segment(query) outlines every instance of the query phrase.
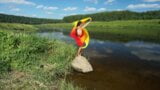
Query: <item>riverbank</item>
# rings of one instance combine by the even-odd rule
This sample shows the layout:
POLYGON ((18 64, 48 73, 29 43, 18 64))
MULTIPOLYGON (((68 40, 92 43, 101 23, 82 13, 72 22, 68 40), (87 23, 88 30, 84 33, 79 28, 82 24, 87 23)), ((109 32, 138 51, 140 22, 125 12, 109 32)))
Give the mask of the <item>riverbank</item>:
MULTIPOLYGON (((92 23, 88 25, 87 29, 89 30, 91 37, 103 40, 109 39, 107 40, 113 40, 124 41, 124 42, 132 40, 143 40, 147 41, 160 42, 160 35, 159 37, 160 31, 160 20, 158 19, 154 20, 129 20, 123 21, 125 20, 119 21, 101 22, 92 22, 92 23)), ((72 24, 70 23, 59 23, 55 24, 47 24, 35 25, 41 30, 47 30, 49 31, 54 29, 55 30, 62 29, 60 30, 65 29, 62 31, 66 32, 70 32, 71 28, 72 28, 72 24)))
POLYGON ((76 87, 72 84, 65 81, 65 77, 71 70, 70 63, 73 59, 75 55, 76 48, 72 45, 62 42, 55 40, 50 40, 32 35, 30 35, 22 33, 13 33, 15 32, 1 30, 0 33, 0 62, 0 89, 6 90, 11 89, 17 90, 18 89, 49 89, 54 90, 52 89, 65 90, 78 90, 81 88, 76 87))
MULTIPOLYGON (((160 35, 159 37, 160 31, 160 20, 158 19, 154 19, 156 20, 131 20, 119 21, 101 22, 93 22, 86 28, 89 30, 91 38, 94 38, 104 40, 110 40, 121 41, 126 42, 132 40, 140 40, 156 42, 160 43, 160 35)), ((0 25, 0 29, 4 29, 8 30, 19 31, 28 32, 41 31, 45 32, 46 31, 62 31, 66 33, 67 34, 69 34, 70 31, 73 26, 72 23, 65 23, 47 24, 31 25, 23 24, 19 24, 1 23, 0 25)))

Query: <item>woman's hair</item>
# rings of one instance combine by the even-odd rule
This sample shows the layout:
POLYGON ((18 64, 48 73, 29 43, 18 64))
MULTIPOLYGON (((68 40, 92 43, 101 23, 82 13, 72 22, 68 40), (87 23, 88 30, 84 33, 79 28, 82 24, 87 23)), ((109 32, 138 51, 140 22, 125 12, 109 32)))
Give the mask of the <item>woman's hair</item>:
POLYGON ((78 21, 77 26, 81 26, 79 25, 83 22, 79 21, 78 21))

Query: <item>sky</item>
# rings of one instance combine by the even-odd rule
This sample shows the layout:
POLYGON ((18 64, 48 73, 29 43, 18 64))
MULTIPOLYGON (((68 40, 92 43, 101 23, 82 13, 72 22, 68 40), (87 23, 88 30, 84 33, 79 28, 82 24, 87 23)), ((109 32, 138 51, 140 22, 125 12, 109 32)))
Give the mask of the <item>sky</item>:
POLYGON ((106 11, 115 11, 128 10, 132 11, 141 12, 152 10, 160 10, 160 0, 0 0, 0 13, 4 13, 7 14, 24 16, 31 17, 46 18, 57 19, 61 19, 65 16, 80 14, 84 14, 101 12, 106 11))

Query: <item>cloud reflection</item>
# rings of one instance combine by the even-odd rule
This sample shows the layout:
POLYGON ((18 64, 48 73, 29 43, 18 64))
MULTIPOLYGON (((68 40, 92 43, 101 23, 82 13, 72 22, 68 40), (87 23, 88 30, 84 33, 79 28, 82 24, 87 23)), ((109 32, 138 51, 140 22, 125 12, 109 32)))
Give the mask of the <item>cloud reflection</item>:
POLYGON ((125 46, 129 48, 132 54, 137 56, 138 57, 143 60, 150 60, 148 61, 152 60, 156 61, 160 61, 160 45, 159 44, 149 43, 141 42, 135 41, 137 42, 130 42, 125 44, 125 46))

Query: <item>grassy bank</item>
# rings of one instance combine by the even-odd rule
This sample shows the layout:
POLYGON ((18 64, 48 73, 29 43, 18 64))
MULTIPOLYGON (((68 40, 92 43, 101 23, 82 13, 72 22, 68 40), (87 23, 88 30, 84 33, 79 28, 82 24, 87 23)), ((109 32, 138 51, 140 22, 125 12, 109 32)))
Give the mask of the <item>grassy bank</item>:
MULTIPOLYGON (((119 31, 119 32, 115 32, 118 33, 119 33, 121 32, 118 30, 143 30, 141 31, 146 30, 160 30, 159 28, 160 26, 160 20, 158 19, 154 20, 134 20, 118 21, 102 22, 93 22, 90 24, 88 24, 90 25, 86 28, 91 29, 90 32, 94 32, 96 33, 100 32, 102 33, 107 32, 105 33, 109 32, 113 32, 113 33, 116 31, 112 31, 112 30, 116 30, 119 31)), ((48 29, 46 30, 52 29, 50 30, 55 29, 59 29, 63 28, 67 30, 69 30, 74 26, 70 23, 57 23, 55 24, 46 24, 34 25, 38 28, 43 30, 44 29, 48 29)), ((125 33, 124 31, 123 33, 125 33)))
POLYGON ((64 80, 65 75, 70 72, 70 63, 74 56, 75 52, 75 47, 56 40, 50 40, 43 38, 37 37, 33 35, 28 35, 20 33, 15 33, 8 31, 0 31, 0 83, 0 89, 3 90, 11 90, 9 89, 18 90, 38 90, 43 89, 52 90, 56 89, 61 90, 69 90, 70 88, 74 88, 74 86, 64 80))
MULTIPOLYGON (((89 30, 91 37, 91 38, 95 38, 105 40, 116 40, 121 41, 138 40, 151 41, 156 42, 160 42, 160 19, 155 19, 157 20, 136 20, 120 21, 102 22, 93 22, 86 28, 89 30)), ((5 29, 7 29, 17 31, 26 31, 24 32, 32 31, 62 31, 66 32, 68 34, 73 26, 71 23, 65 23, 47 24, 31 25, 21 24, 17 24, 1 23, 0 26, 0 28, 5 29)))
POLYGON ((13 23, 0 23, 0 30, 8 30, 17 31, 15 32, 19 31, 23 32, 21 31, 28 32, 33 32, 39 29, 35 27, 35 26, 27 24, 23 24, 13 23))
MULTIPOLYGON (((106 40, 106 39, 113 40, 127 41, 130 40, 144 40, 149 41, 160 42, 160 20, 158 19, 156 20, 136 20, 120 21, 102 22, 93 22, 87 27, 90 33, 91 37, 106 40)), ((57 29, 62 28, 66 29, 63 31, 68 32, 69 32, 72 27, 72 24, 70 23, 59 23, 55 24, 47 24, 37 25, 38 28, 42 30, 52 30, 56 28, 57 29)))

